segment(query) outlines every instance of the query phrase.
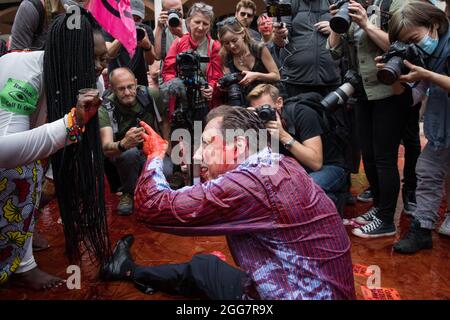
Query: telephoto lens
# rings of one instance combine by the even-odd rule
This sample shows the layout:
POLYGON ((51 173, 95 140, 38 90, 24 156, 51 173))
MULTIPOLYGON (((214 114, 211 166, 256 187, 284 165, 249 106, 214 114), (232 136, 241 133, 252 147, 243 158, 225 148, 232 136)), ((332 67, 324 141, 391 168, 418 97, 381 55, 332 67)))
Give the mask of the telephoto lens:
POLYGON ((144 39, 145 35, 145 30, 142 26, 138 26, 137 28, 136 26, 136 35, 137 41, 142 41, 144 39))
POLYGON ((343 84, 340 87, 334 91, 330 93, 320 102, 323 107, 328 110, 334 111, 340 106, 344 105, 347 101, 350 96, 355 92, 355 89, 351 83, 347 82, 343 84))
POLYGON ((169 26, 173 27, 177 27, 180 25, 181 21, 179 12, 175 9, 170 9, 168 12, 168 22, 169 26))
POLYGON ((403 57, 398 56, 394 56, 387 62, 386 63, 383 68, 377 71, 377 79, 382 83, 387 85, 391 85, 397 81, 398 79, 402 74, 402 70, 404 67, 403 61, 403 57))
POLYGON ((348 4, 349 6, 348 0, 341 0, 336 3, 336 5, 339 9, 339 10, 335 16, 330 19, 330 26, 333 31, 337 33, 342 34, 347 32, 350 26, 351 22, 351 16, 350 18, 349 13, 348 4))

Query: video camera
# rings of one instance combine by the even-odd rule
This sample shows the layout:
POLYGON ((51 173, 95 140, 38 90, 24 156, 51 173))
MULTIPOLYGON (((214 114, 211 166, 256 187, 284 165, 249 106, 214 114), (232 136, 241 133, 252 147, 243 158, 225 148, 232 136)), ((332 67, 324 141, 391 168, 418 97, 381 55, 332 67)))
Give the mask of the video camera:
POLYGON ((276 17, 278 22, 282 25, 280 25, 281 28, 285 27, 284 23, 281 22, 281 17, 284 16, 291 16, 292 14, 292 10, 291 5, 290 3, 286 3, 285 4, 283 0, 266 0, 266 11, 268 16, 271 17, 276 17))
POLYGON ((269 122, 270 121, 276 121, 277 119, 276 114, 276 110, 271 106, 267 104, 266 104, 256 109, 256 112, 259 118, 265 123, 269 122))
POLYGON ((208 57, 203 57, 194 51, 190 50, 188 51, 177 54, 176 59, 176 65, 177 77, 183 80, 186 87, 191 88, 199 89, 202 87, 206 87, 208 86, 207 82, 200 78, 199 74, 200 72, 200 63, 208 63, 211 59, 208 57))
POLYGON ((422 67, 426 67, 424 60, 424 55, 420 49, 414 44, 406 44, 399 41, 395 41, 390 47, 387 53, 385 53, 382 57, 381 63, 385 63, 384 67, 377 72, 377 77, 380 82, 387 85, 392 85, 400 76, 409 72, 409 69, 404 65, 403 60, 407 60, 413 64, 422 67))
POLYGON ((361 93, 362 84, 360 75, 355 71, 350 69, 346 73, 343 80, 344 82, 341 86, 334 91, 328 94, 320 103, 324 109, 329 110, 333 112, 337 110, 339 106, 344 106, 350 97, 355 93, 361 93))

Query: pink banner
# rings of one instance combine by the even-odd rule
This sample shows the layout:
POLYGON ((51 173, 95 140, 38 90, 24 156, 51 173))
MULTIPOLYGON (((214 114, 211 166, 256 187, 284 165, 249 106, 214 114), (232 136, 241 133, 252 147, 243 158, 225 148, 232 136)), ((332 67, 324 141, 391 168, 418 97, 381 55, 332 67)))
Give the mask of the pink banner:
POLYGON ((130 0, 91 0, 87 5, 87 9, 104 29, 113 37, 119 41, 126 49, 129 53, 131 57, 133 56, 137 45, 135 25, 131 11, 130 4, 130 0))

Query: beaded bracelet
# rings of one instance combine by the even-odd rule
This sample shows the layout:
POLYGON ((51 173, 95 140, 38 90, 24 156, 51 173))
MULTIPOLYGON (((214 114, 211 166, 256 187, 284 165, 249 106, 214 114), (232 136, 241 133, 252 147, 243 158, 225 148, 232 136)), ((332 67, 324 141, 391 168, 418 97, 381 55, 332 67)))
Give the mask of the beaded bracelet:
POLYGON ((83 134, 85 130, 84 125, 81 129, 77 124, 76 117, 76 108, 72 108, 68 115, 67 120, 68 118, 68 124, 66 129, 67 131, 67 137, 70 141, 77 142, 81 141, 82 137, 82 132, 83 134))

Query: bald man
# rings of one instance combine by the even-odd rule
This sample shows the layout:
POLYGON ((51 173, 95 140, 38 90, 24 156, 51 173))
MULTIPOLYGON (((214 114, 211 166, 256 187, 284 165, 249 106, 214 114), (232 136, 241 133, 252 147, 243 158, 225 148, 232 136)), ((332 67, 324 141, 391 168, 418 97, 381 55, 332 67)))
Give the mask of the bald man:
POLYGON ((183 17, 183 8, 181 0, 162 0, 162 10, 158 18, 158 19, 155 31, 155 56, 157 60, 163 61, 165 57, 167 52, 175 39, 180 37, 187 32, 185 24, 183 17), (172 9, 177 11, 179 16, 180 22, 178 26, 170 26, 168 22, 168 11, 172 9))
MULTIPOLYGON (((136 183, 146 159, 141 150, 142 140, 141 133, 145 131, 138 126, 139 119, 144 121, 162 134, 168 140, 168 123, 165 117, 160 114, 147 87, 138 85, 135 76, 129 68, 116 68, 110 74, 110 81, 112 93, 105 98, 102 106, 99 110, 100 133, 103 151, 116 167, 121 181, 121 188, 122 194, 117 209, 119 215, 131 215, 133 210, 133 196, 136 183)), ((164 174, 169 178, 172 169, 170 160, 167 156, 164 162, 164 174)))

